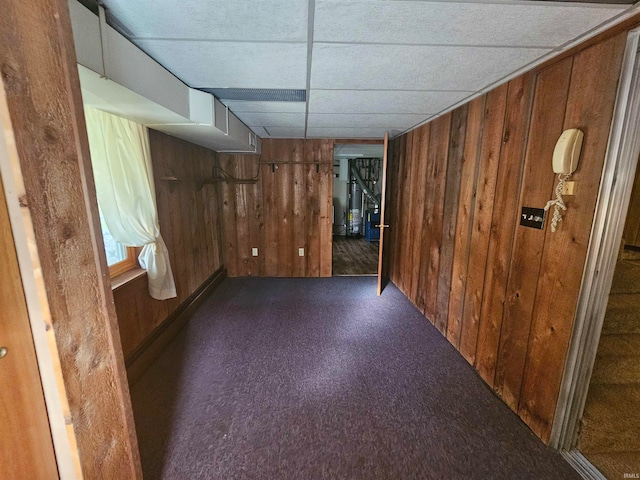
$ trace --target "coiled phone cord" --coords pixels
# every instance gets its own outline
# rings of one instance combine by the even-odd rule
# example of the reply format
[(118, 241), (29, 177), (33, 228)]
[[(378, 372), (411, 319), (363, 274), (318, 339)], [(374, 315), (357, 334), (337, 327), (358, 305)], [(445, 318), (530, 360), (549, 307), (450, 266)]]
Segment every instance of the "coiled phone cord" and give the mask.
[(551, 223), (551, 231), (555, 233), (558, 223), (562, 221), (562, 217), (561, 210), (568, 210), (562, 198), (562, 192), (566, 181), (570, 176), (570, 174), (562, 174), (562, 173), (558, 175), (559, 181), (555, 189), (556, 198), (550, 201), (545, 205), (544, 210), (547, 211), (553, 206), (554, 207), (554, 211)]

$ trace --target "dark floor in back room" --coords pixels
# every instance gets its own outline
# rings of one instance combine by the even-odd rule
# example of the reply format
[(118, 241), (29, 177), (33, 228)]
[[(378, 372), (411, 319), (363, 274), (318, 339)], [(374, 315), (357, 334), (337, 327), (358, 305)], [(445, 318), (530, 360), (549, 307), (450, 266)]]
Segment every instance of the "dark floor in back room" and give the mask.
[(131, 389), (145, 479), (435, 479), (452, 478), (495, 479), (577, 479), (581, 478), (556, 451), (545, 446), (491, 390), (448, 342), (393, 285), (389, 285), (380, 298), (375, 295), (375, 277), (338, 277), (318, 279), (229, 278), (206, 300), (178, 336)]

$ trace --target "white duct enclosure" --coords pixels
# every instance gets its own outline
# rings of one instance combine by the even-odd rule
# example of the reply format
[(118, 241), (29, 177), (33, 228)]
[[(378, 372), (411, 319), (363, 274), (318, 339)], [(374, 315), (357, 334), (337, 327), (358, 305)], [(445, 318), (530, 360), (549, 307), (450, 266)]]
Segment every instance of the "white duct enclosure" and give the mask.
[(104, 15), (98, 16), (75, 0), (68, 0), (84, 104), (124, 117), (147, 126), (219, 152), (260, 153), (260, 139), (223, 104), (211, 94), (190, 88), (106, 23)]

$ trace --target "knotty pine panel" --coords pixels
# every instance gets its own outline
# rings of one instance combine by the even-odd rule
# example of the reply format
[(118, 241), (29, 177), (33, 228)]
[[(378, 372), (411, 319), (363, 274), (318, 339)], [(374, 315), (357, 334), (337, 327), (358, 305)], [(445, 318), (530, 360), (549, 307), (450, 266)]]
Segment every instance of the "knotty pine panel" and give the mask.
[[(265, 139), (262, 145), (262, 155), (217, 155), (221, 163), (227, 171), (237, 177), (251, 178), (259, 170), (257, 182), (253, 184), (224, 184), (221, 190), (222, 194), (225, 265), (230, 276), (316, 277), (331, 276), (332, 225), (331, 210), (332, 200), (333, 140)], [(251, 256), (251, 249), (258, 247), (258, 257)], [(304, 256), (299, 256), (298, 248), (305, 248)]]
[[(495, 193), (498, 188), (496, 184), (501, 150), (508, 86), (503, 85), (487, 94), (483, 122), (483, 132), (480, 146), (478, 178), (470, 244), (470, 255), (463, 309), (459, 350), (472, 365), (475, 360), (475, 355), (485, 281), (485, 274), (488, 266), (489, 240), (493, 221)], [(497, 220), (499, 223), (501, 212), (497, 212)]]
[[(115, 288), (114, 298), (125, 359), (137, 349), (171, 313), (208, 279), (222, 264), (221, 210), (219, 188), (224, 188), (222, 184), (199, 185), (193, 178), (212, 176), (215, 152), (150, 129), (149, 134), (151, 156), (154, 170), (156, 197), (161, 234), (167, 246), (177, 291), (177, 298), (162, 301), (151, 298), (148, 292), (146, 275)], [(184, 180), (174, 181), (163, 180), (163, 177), (177, 177)]]
[[(515, 200), (519, 195), (523, 164), (521, 161), (513, 162), (511, 158), (523, 158), (528, 132), (535, 81), (535, 74), (521, 76), (508, 84), (506, 113), (503, 130), (503, 140), (496, 184), (500, 187), (496, 191), (493, 206), (494, 213), (490, 234), (488, 254), (488, 263), (485, 275), (475, 359), (476, 367), (481, 375), (489, 385), (493, 383), (505, 301), (513, 241), (519, 218), (520, 208)], [(548, 167), (544, 162), (540, 162), (542, 167)], [(541, 199), (540, 204), (545, 202)]]
[(447, 159), (447, 173), (444, 202), (442, 233), (442, 243), (439, 280), (437, 288), (436, 308), (434, 324), (442, 334), (446, 336), (449, 300), (452, 287), (452, 279), (457, 215), (461, 177), (463, 172), (464, 152), (468, 106), (464, 106), (455, 110), (452, 114), (449, 148)]
[[(514, 238), (504, 312), (494, 374), (494, 388), (512, 409), (517, 408), (536, 294), (537, 280), (540, 274), (540, 262), (545, 241), (545, 230), (517, 227)], [(525, 154), (522, 184), (519, 195), (519, 206), (543, 206), (553, 195), (554, 174), (549, 166), (550, 162), (544, 162), (539, 159), (551, 159), (556, 141), (562, 131), (572, 64), (572, 59), (568, 58), (542, 71), (537, 77), (536, 86), (530, 120), (529, 137)], [(489, 354), (487, 348), (484, 353), (485, 359)]]
[[(390, 278), (463, 355), (506, 403), (546, 442), (550, 435), (579, 291), (607, 143), (626, 36), (625, 31), (605, 39), (500, 86), (485, 95), (391, 142), (389, 170), (389, 222), (392, 230), (385, 255), (390, 269)], [(551, 167), (552, 151), (563, 129), (579, 127), (586, 133), (580, 165), (572, 179), (576, 181), (576, 195), (564, 197), (568, 208), (556, 233), (519, 226), (520, 208), (526, 206), (542, 208), (553, 195), (556, 179)], [(419, 174), (426, 154), (426, 177)], [(435, 168), (443, 164), (444, 174)]]
[(486, 98), (482, 96), (469, 103), (466, 122), (466, 133), (464, 141), (464, 150), (462, 170), (459, 190), (455, 238), (453, 252), (452, 278), (449, 295), (449, 301), (446, 337), (458, 349), (460, 342), (461, 326), (469, 260), (471, 233), (478, 170), (479, 148), (482, 131), (482, 119)]

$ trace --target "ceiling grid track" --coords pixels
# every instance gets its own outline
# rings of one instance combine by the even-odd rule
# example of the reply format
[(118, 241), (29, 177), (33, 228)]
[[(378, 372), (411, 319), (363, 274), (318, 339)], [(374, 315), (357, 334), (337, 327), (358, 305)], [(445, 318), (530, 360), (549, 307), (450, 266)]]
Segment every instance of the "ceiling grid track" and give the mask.
[(311, 74), (313, 46), (314, 29), (315, 7), (315, 0), (309, 0), (308, 5), (308, 26), (307, 49), (306, 95), (305, 117), (304, 138), (307, 138), (309, 111), (310, 94)]
[[(530, 69), (640, 11), (640, 1), (633, 6), (633, 0), (599, 0), (606, 3), (506, 0), (349, 0), (236, 0), (190, 0), (188, 12), (171, 0), (100, 0), (107, 10), (107, 18), (126, 26), (129, 39), (190, 87), (212, 92), (247, 126), (266, 138), (380, 138), (388, 131), (392, 137), (408, 131), (443, 114)], [(91, 47), (82, 44), (79, 50)]]

